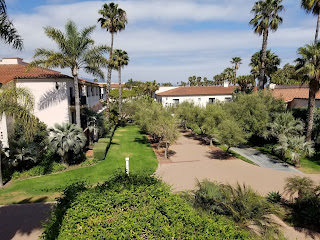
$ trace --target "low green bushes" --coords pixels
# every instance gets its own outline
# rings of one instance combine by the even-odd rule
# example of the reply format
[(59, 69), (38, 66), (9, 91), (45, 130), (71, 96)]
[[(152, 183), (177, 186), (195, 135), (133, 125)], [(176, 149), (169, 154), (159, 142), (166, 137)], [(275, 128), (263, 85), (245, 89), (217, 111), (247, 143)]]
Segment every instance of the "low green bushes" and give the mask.
[(114, 132), (115, 132), (116, 126), (114, 126), (110, 128), (110, 130), (106, 136), (107, 137), (101, 138), (100, 138), (96, 144), (95, 144), (93, 149), (94, 157), (94, 158), (98, 160), (102, 160), (105, 159), (106, 155), (111, 143)]
[(58, 199), (58, 203), (53, 212), (50, 220), (44, 226), (43, 239), (251, 239), (249, 233), (239, 228), (234, 222), (222, 217), (209, 216), (198, 212), (182, 198), (176, 194), (172, 194), (169, 187), (153, 177), (118, 175), (105, 183), (94, 188), (90, 188), (81, 183), (73, 185), (65, 190), (63, 198)]

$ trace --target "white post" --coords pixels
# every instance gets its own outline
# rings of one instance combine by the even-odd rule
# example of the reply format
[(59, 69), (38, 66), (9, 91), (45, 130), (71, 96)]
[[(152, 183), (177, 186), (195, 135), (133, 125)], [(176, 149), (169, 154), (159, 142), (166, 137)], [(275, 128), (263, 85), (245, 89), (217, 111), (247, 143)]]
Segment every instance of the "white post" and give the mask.
[(129, 175), (129, 157), (127, 157), (125, 158), (126, 164), (126, 174)]

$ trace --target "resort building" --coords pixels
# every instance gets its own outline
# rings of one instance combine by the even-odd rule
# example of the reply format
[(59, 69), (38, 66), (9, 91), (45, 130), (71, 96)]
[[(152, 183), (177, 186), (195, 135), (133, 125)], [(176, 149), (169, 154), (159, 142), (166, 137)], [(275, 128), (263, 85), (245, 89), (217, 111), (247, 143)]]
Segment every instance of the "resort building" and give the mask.
[[(270, 88), (274, 97), (283, 99), (286, 103), (288, 108), (290, 109), (299, 108), (305, 108), (308, 106), (309, 92), (309, 86), (307, 85), (301, 85), (303, 86), (295, 85), (278, 85), (272, 84), (271, 83)], [(320, 108), (320, 93), (319, 91), (316, 95), (316, 108)]]
[[(28, 88), (33, 95), (35, 102), (34, 110), (33, 114), (37, 117), (49, 127), (53, 126), (57, 123), (61, 123), (65, 122), (76, 123), (75, 106), (74, 79), (57, 71), (36, 67), (27, 72), (27, 64), (20, 58), (4, 58), (0, 63), (0, 85), (10, 84), (14, 84), (19, 87)], [(79, 79), (79, 90), (81, 109), (87, 107), (97, 111), (103, 108), (100, 100), (102, 96), (101, 86), (97, 83)], [(11, 118), (6, 116), (3, 116), (0, 122), (0, 138), (5, 148), (8, 144), (8, 136), (10, 135), (13, 128), (13, 122)]]
[(223, 86), (205, 86), (183, 87), (171, 87), (171, 90), (156, 92), (156, 100), (161, 103), (165, 106), (174, 106), (181, 103), (186, 101), (190, 102), (194, 102), (195, 105), (201, 106), (205, 106), (210, 103), (229, 101), (231, 101), (233, 97), (233, 93), (237, 86), (229, 86), (226, 82)]

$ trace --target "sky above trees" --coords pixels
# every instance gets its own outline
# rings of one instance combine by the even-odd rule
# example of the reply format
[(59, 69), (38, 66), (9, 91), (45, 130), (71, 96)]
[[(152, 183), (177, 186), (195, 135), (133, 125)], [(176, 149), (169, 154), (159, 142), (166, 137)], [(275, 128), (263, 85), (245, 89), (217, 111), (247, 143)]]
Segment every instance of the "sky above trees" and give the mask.
[[(213, 76), (221, 72), (227, 67), (231, 67), (230, 61), (232, 57), (238, 56), (243, 58), (243, 63), (238, 71), (238, 75), (249, 73), (249, 62), (252, 55), (261, 49), (262, 38), (254, 34), (249, 22), (253, 16), (250, 12), (255, 0), (127, 0), (122, 1), (114, 1), (127, 12), (129, 22), (124, 32), (120, 32), (115, 38), (115, 48), (119, 48), (128, 52), (130, 59), (129, 65), (123, 69), (123, 80), (131, 79), (143, 81), (171, 82), (175, 84), (181, 81), (187, 81), (188, 77), (194, 75), (205, 77), (211, 80)], [(55, 49), (55, 45), (44, 33), (43, 27), (50, 26), (63, 30), (65, 24), (69, 18), (76, 23), (80, 29), (87, 26), (96, 25), (96, 30), (93, 36), (97, 44), (110, 44), (110, 35), (96, 23), (99, 16), (98, 11), (106, 1), (62, 0), (6, 0), (9, 15), (24, 40), (24, 49), (21, 53), (0, 42), (0, 57), (21, 57), (26, 61), (30, 61), (34, 53), (35, 48), (42, 47)], [(285, 12), (281, 14), (284, 18), (284, 22), (275, 33), (270, 34), (268, 47), (282, 59), (282, 64), (291, 63), (297, 56), (297, 49), (302, 46), (313, 41), (316, 24), (315, 16), (305, 14), (304, 10), (300, 8), (300, 1), (284, 0)], [(92, 79), (88, 74), (81, 72), (80, 77)], [(113, 74), (112, 81), (117, 82), (117, 74)], [(68, 74), (67, 70), (61, 70), (61, 72)]]

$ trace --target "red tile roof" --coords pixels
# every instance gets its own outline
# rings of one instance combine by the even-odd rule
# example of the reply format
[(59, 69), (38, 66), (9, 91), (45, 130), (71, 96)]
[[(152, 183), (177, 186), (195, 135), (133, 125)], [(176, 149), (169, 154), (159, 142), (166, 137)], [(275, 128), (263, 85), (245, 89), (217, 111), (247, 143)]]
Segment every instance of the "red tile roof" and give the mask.
[(61, 73), (57, 71), (42, 68), (38, 67), (34, 68), (27, 72), (26, 69), (27, 64), (11, 64), (9, 65), (0, 65), (0, 83), (5, 84), (15, 79), (20, 79), (41, 78), (70, 78), (70, 77)]
[[(284, 100), (285, 102), (289, 102), (293, 100), (294, 99), (308, 99), (309, 97), (309, 88), (303, 88), (295, 87), (297, 88), (285, 89), (276, 89), (272, 90), (273, 97), (285, 99)], [(316, 95), (316, 99), (320, 99), (320, 93), (319, 91)]]
[(177, 88), (167, 91), (157, 94), (159, 96), (190, 96), (209, 95), (231, 95), (234, 91), (236, 87), (237, 86), (222, 87), (224, 86), (196, 86), (192, 87), (181, 87)]

